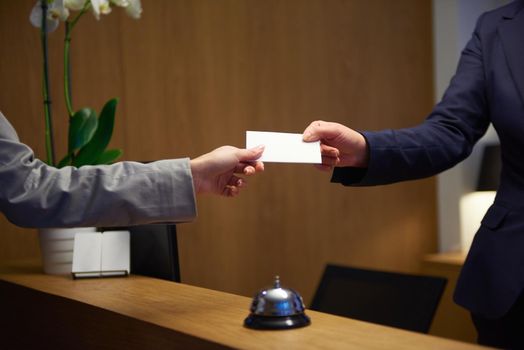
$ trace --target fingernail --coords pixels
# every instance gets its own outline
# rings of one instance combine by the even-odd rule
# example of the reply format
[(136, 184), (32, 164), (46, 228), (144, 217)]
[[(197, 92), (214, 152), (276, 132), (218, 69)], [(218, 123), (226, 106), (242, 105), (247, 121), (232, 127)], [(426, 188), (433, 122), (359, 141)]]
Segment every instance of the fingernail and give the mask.
[(303, 138), (304, 141), (308, 141), (309, 140), (311, 136), (311, 132), (308, 131), (304, 133)]

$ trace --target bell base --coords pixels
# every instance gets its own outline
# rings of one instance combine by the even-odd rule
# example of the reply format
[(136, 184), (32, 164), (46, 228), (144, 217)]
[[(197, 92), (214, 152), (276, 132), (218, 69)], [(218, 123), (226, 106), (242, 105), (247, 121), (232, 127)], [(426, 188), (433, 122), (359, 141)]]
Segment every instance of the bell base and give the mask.
[(303, 327), (308, 325), (311, 323), (310, 318), (306, 315), (304, 313), (290, 316), (262, 316), (251, 314), (244, 320), (244, 326), (254, 329), (270, 329), (274, 330), (283, 329), (289, 329)]

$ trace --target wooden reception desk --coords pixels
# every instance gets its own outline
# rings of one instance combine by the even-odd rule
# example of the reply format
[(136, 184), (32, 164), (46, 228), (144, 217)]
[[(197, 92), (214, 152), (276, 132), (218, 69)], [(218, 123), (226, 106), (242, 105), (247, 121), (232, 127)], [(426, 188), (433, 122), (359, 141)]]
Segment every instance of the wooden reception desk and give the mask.
[(125, 278), (73, 280), (69, 277), (45, 275), (40, 272), (41, 268), (35, 264), (20, 264), (0, 268), (0, 324), (1, 334), (0, 347), (6, 349), (32, 348), (77, 349), (227, 349), (402, 349), (481, 349), (476, 345), (400, 330), (307, 310), (313, 324), (304, 328), (281, 331), (256, 331), (243, 327), (243, 321), (247, 314), (252, 299), (227, 293), (135, 275)]

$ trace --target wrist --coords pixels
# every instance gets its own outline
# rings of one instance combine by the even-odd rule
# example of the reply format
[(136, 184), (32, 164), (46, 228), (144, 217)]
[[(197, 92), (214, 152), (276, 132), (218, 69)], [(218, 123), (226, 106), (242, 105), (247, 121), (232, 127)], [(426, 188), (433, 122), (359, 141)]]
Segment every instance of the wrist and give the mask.
[(364, 136), (363, 134), (359, 133), (358, 132), (356, 148), (357, 152), (355, 152), (354, 165), (356, 167), (366, 168), (368, 166), (369, 160), (369, 146), (367, 140)]
[(190, 162), (190, 168), (193, 182), (193, 186), (196, 194), (199, 194), (201, 191), (201, 178), (200, 163), (198, 159), (199, 158), (195, 159), (191, 159)]

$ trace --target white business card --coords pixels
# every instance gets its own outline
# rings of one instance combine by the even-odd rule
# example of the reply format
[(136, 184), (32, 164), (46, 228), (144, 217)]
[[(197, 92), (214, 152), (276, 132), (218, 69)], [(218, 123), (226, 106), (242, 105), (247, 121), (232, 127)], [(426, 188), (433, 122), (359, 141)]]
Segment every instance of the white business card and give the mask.
[(246, 131), (246, 148), (250, 148), (262, 145), (265, 147), (263, 154), (258, 160), (265, 162), (296, 163), (303, 163), (320, 164), (322, 161), (319, 141), (313, 142), (304, 142), (302, 134), (296, 133), (266, 132), (262, 131)]

